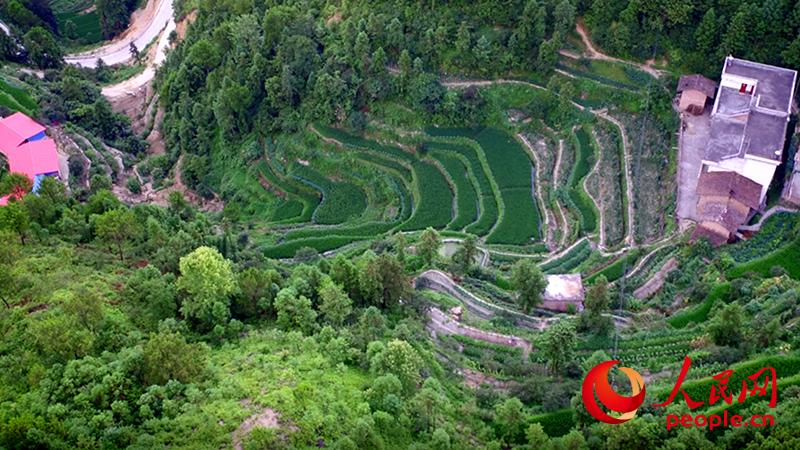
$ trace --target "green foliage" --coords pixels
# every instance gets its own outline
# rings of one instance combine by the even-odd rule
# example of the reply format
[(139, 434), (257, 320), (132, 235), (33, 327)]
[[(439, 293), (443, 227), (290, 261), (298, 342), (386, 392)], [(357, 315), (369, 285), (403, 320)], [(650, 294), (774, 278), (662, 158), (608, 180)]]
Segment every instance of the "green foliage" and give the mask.
[(229, 315), (230, 296), (236, 291), (237, 285), (232, 269), (231, 262), (223, 258), (217, 250), (207, 247), (199, 247), (191, 253), (180, 258), (180, 276), (177, 281), (177, 287), (187, 294), (183, 301), (180, 310), (186, 316), (197, 320), (203, 328), (209, 329), (226, 323)]
[(422, 365), (422, 361), (417, 352), (408, 342), (395, 339), (387, 343), (385, 348), (378, 348), (371, 345), (367, 352), (372, 354), (370, 361), (370, 369), (377, 374), (393, 374), (399, 379), (405, 392), (409, 393), (416, 389), (419, 384), (421, 379), (420, 372)]
[(438, 233), (432, 228), (427, 228), (421, 235), (419, 241), (416, 246), (417, 253), (428, 266), (431, 266), (438, 254), (439, 249), (442, 245), (441, 239)]
[(667, 321), (673, 328), (685, 328), (690, 322), (701, 323), (707, 320), (709, 313), (714, 305), (719, 300), (726, 298), (731, 293), (731, 287), (730, 283), (723, 283), (714, 286), (704, 300), (702, 304), (695, 307), (687, 311), (682, 312), (673, 316)]
[(548, 363), (548, 368), (553, 375), (561, 375), (567, 364), (573, 360), (576, 341), (576, 335), (574, 325), (564, 320), (560, 320), (547, 329), (541, 340), (540, 348)]
[(117, 248), (117, 252), (121, 261), (124, 261), (124, 244), (131, 239), (135, 239), (140, 230), (135, 217), (130, 210), (121, 208), (108, 211), (96, 217), (94, 221), (95, 233), (97, 238), (111, 246), (113, 243)]

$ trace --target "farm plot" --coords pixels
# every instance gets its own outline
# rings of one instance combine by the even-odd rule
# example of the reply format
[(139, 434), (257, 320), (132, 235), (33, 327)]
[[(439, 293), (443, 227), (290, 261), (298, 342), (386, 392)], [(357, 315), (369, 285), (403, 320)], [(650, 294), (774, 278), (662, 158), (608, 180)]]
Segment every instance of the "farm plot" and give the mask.
[(476, 220), (479, 212), (479, 199), (477, 195), (475, 187), (469, 177), (468, 169), (464, 162), (458, 156), (436, 151), (438, 152), (431, 152), (431, 156), (441, 164), (455, 187), (456, 195), (456, 203), (457, 213), (455, 219), (448, 225), (447, 229), (459, 231)]
[(597, 172), (592, 175), (596, 178), (597, 194), (602, 210), (605, 241), (604, 245), (613, 246), (623, 241), (627, 227), (627, 218), (626, 201), (624, 187), (624, 169), (623, 162), (624, 154), (617, 128), (600, 121), (594, 129), (594, 139), (585, 132), (577, 134), (582, 145), (591, 145), (596, 142), (600, 162)]
[(567, 153), (567, 147), (571, 147), (574, 151), (574, 164), (568, 180), (568, 202), (570, 207), (578, 213), (581, 232), (587, 234), (594, 232), (597, 228), (597, 219), (598, 215), (593, 202), (586, 192), (583, 186), (583, 181), (590, 171), (593, 164), (592, 146), (588, 145), (588, 139), (584, 130), (580, 128), (571, 136), (574, 138), (569, 141), (569, 146), (565, 144), (565, 153)]
[(620, 115), (619, 119), (625, 126), (630, 141), (631, 151), (631, 174), (634, 202), (634, 233), (636, 242), (649, 242), (655, 240), (664, 234), (666, 226), (666, 217), (674, 211), (676, 190), (675, 186), (676, 178), (672, 172), (674, 164), (670, 164), (670, 149), (672, 145), (672, 131), (665, 131), (648, 113), (636, 116)]
[[(50, 4), (56, 19), (60, 33), (67, 38), (75, 41), (80, 44), (84, 45), (96, 43), (103, 40), (100, 24), (100, 18), (92, 0), (80, 0), (76, 1), (66, 0), (51, 0)], [(67, 25), (69, 21), (74, 25)]]
[(513, 137), (498, 129), (492, 128), (467, 129), (462, 128), (430, 128), (425, 131), (432, 136), (457, 137), (472, 139), (481, 147), (500, 192), (503, 208), (499, 222), (487, 238), (487, 243), (506, 244), (526, 244), (533, 240), (541, 239), (539, 210), (533, 197), (532, 174), (533, 166), (529, 157)]
[(743, 276), (749, 272), (754, 272), (762, 276), (768, 276), (772, 268), (776, 266), (784, 268), (791, 277), (796, 279), (800, 279), (800, 265), (797, 264), (800, 259), (800, 238), (795, 238), (795, 240), (783, 247), (762, 257), (740, 264), (729, 270), (727, 274), (729, 278), (737, 278)]
[(640, 70), (628, 65), (609, 61), (582, 58), (576, 59), (565, 58), (558, 64), (558, 68), (572, 75), (582, 77), (619, 89), (639, 90), (647, 87), (653, 78), (650, 75)]
[(489, 178), (490, 174), (485, 170), (477, 149), (472, 146), (458, 143), (442, 142), (435, 142), (431, 141), (426, 143), (431, 151), (443, 151), (455, 153), (464, 157), (471, 175), (474, 176), (475, 186), (480, 197), (480, 204), (479, 219), (464, 229), (466, 232), (478, 235), (487, 235), (498, 219), (498, 202)]
[(366, 193), (354, 184), (341, 181), (333, 181), (323, 176), (309, 167), (298, 164), (293, 167), (292, 172), (294, 178), (311, 186), (320, 191), (322, 195), (322, 201), (316, 209), (313, 215), (313, 222), (321, 224), (339, 224), (358, 217), (365, 212), (367, 205)]

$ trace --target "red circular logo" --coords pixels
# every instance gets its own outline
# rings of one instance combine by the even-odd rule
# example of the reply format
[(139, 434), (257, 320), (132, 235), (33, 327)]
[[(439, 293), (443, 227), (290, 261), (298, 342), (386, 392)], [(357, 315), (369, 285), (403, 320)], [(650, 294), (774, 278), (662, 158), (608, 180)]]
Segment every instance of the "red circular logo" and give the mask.
[[(618, 367), (628, 378), (631, 386), (632, 396), (622, 396), (616, 393), (609, 383), (608, 378), (609, 370), (620, 361), (612, 360), (598, 364), (587, 373), (582, 385), (582, 398), (587, 411), (598, 420), (610, 424), (617, 424), (626, 422), (634, 417), (639, 407), (644, 401), (646, 392), (642, 376), (633, 369), (626, 367)], [(613, 411), (621, 414), (615, 417), (610, 415), (600, 408), (595, 398), (595, 392), (602, 405)]]

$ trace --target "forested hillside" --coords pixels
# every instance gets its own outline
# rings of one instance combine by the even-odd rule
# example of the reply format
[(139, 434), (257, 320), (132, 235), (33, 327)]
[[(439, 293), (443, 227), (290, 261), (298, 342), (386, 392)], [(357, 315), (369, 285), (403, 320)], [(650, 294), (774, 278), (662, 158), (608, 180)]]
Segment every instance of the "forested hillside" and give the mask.
[(722, 1), (702, 1), (680, 0), (668, 2), (643, 2), (636, 0), (585, 0), (579, 8), (593, 37), (603, 48), (620, 56), (640, 59), (667, 58), (669, 64), (712, 76), (719, 71), (720, 62), (725, 56), (732, 55), (769, 64), (800, 68), (800, 2), (788, 0)]

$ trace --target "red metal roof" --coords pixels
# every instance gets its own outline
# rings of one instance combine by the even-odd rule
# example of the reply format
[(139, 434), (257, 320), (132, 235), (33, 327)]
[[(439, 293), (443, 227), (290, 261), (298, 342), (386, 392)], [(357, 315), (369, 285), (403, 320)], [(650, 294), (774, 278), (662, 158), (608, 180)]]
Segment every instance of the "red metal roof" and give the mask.
[(59, 163), (54, 140), (48, 138), (24, 144), (9, 151), (4, 151), (8, 160), (10, 172), (22, 173), (33, 179), (36, 175), (57, 172), (59, 171)]
[(35, 121), (23, 113), (18, 112), (0, 120), (0, 148), (5, 149), (18, 146), (27, 139), (45, 131), (45, 127)]
[[(22, 173), (32, 180), (39, 174), (59, 173), (59, 161), (55, 141), (47, 137), (42, 139), (30, 142), (24, 141), (45, 131), (45, 127), (24, 114), (16, 113), (0, 120), (0, 153), (4, 154), (8, 162), (10, 172)], [(7, 198), (0, 198), (0, 206), (6, 204)]]

